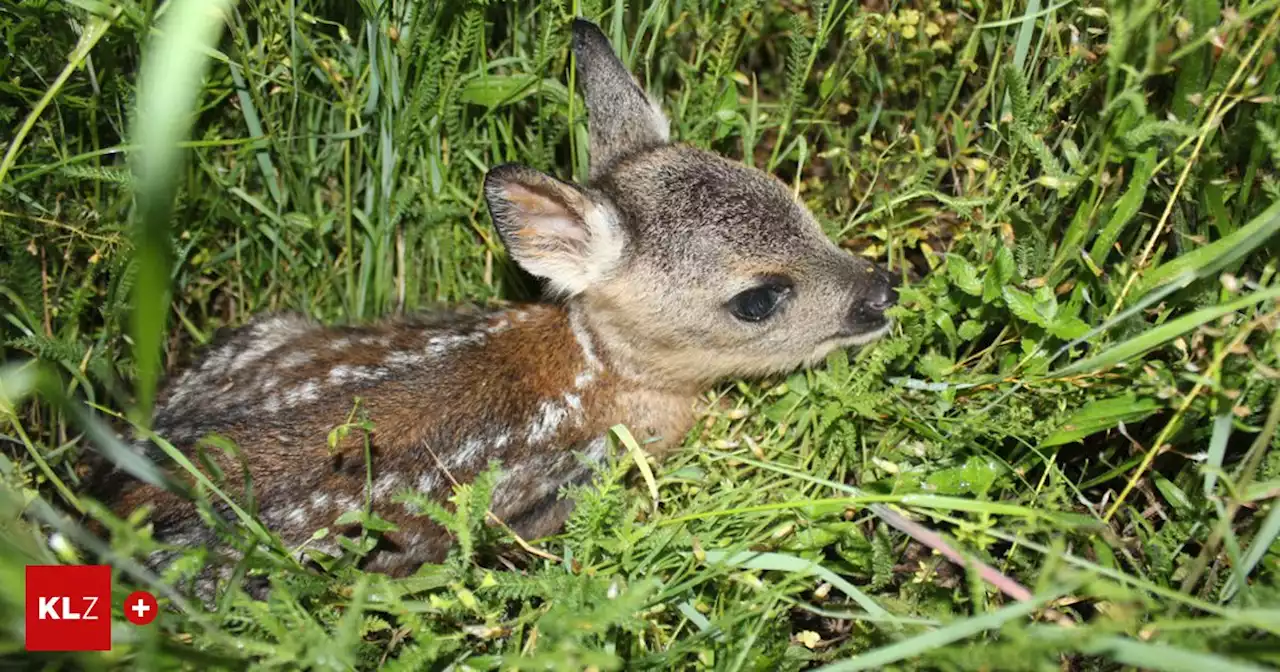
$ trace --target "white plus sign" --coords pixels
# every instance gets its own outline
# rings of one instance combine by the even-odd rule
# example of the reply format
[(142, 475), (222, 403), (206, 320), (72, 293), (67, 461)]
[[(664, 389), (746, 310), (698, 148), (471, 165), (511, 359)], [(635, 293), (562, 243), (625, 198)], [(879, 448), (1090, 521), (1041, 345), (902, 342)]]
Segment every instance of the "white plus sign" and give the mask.
[(131, 607), (131, 608), (137, 615), (140, 618), (144, 617), (147, 611), (149, 611), (151, 607), (141, 599), (139, 599), (136, 604)]

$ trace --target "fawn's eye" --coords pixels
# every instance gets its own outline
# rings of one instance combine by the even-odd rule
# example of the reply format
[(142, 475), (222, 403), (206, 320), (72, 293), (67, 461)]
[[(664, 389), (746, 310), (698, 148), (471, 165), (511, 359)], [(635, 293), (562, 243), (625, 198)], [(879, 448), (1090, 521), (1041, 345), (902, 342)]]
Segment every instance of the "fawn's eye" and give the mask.
[(790, 285), (772, 283), (743, 291), (732, 298), (727, 304), (730, 311), (737, 319), (748, 322), (759, 322), (769, 317), (776, 312), (782, 301), (791, 292)]

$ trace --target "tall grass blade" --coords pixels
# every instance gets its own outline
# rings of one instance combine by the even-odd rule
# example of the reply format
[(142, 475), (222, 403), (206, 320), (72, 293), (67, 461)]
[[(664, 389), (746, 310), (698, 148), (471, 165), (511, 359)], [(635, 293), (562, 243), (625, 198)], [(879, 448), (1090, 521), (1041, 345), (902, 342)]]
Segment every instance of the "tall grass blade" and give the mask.
[(721, 563), (746, 569), (777, 571), (790, 573), (815, 575), (837, 587), (873, 616), (882, 617), (890, 617), (890, 613), (862, 591), (828, 569), (813, 561), (785, 554), (766, 552), (741, 552), (730, 555), (727, 551), (709, 550), (705, 552), (707, 562), (714, 564)]
[(818, 672), (854, 672), (860, 670), (877, 669), (918, 656), (926, 652), (1000, 627), (1009, 622), (1027, 617), (1047, 603), (1064, 594), (1065, 590), (1057, 590), (1036, 595), (1030, 600), (1013, 604), (983, 615), (959, 620), (948, 625), (860, 655), (845, 661), (834, 663), (818, 668)]
[(1249, 545), (1248, 549), (1243, 557), (1238, 571), (1231, 574), (1223, 587), (1221, 599), (1224, 602), (1230, 601), (1241, 588), (1238, 576), (1246, 577), (1251, 574), (1265, 555), (1280, 536), (1280, 507), (1274, 497), (1271, 501), (1270, 510)]
[(164, 5), (158, 28), (143, 57), (138, 86), (137, 106), (130, 133), (139, 148), (135, 160), (137, 213), (134, 231), (136, 278), (133, 295), (132, 332), (137, 370), (134, 421), (148, 426), (160, 368), (161, 345), (165, 332), (172, 260), (169, 220), (180, 174), (183, 153), (178, 143), (187, 139), (208, 66), (206, 51), (216, 44), (235, 0), (175, 0)]
[(1189, 271), (1195, 272), (1198, 277), (1205, 277), (1230, 265), (1264, 244), (1280, 229), (1280, 201), (1276, 201), (1247, 224), (1227, 236), (1207, 245), (1190, 250), (1159, 266), (1146, 273), (1136, 287), (1139, 295), (1179, 275)]
[(1121, 664), (1162, 672), (1203, 672), (1210, 670), (1217, 672), (1264, 672), (1267, 668), (1232, 660), (1218, 655), (1193, 651), (1164, 644), (1156, 644), (1137, 641), (1129, 638), (1116, 636), (1098, 639), (1084, 647), (1086, 652), (1108, 657)]
[(1221, 414), (1214, 419), (1213, 427), (1205, 463), (1203, 491), (1206, 497), (1212, 496), (1224, 458), (1228, 439), (1231, 433), (1234, 416), (1230, 411)]
[(1224, 316), (1255, 304), (1280, 298), (1280, 287), (1273, 287), (1244, 296), (1224, 304), (1204, 308), (1156, 327), (1107, 349), (1102, 352), (1057, 370), (1051, 376), (1069, 376), (1088, 371), (1100, 370), (1122, 363), (1139, 354), (1163, 344), (1196, 328)]

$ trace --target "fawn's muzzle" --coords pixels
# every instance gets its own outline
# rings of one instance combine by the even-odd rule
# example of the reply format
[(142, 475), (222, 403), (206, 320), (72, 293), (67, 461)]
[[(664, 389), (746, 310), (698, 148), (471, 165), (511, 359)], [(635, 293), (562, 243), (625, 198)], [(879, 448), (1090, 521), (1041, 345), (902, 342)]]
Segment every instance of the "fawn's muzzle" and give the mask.
[(884, 315), (884, 311), (896, 304), (898, 299), (897, 288), (900, 282), (897, 276), (875, 266), (868, 283), (868, 287), (854, 300), (846, 319), (848, 327), (856, 334), (882, 328), (887, 321)]

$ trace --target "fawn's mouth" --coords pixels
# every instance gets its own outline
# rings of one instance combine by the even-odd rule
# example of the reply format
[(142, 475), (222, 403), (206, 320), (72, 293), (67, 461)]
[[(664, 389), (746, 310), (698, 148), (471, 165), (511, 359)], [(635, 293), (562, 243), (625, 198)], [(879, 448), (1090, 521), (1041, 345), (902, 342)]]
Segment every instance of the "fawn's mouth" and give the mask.
[(892, 327), (893, 323), (891, 319), (885, 318), (880, 326), (854, 334), (843, 332), (827, 339), (827, 343), (834, 344), (838, 347), (849, 347), (869, 343), (880, 338), (889, 332)]
[(810, 367), (822, 361), (830, 353), (837, 350), (865, 345), (887, 334), (892, 327), (892, 321), (886, 318), (881, 325), (873, 329), (854, 334), (846, 332), (838, 333), (821, 341), (816, 347), (807, 363)]

